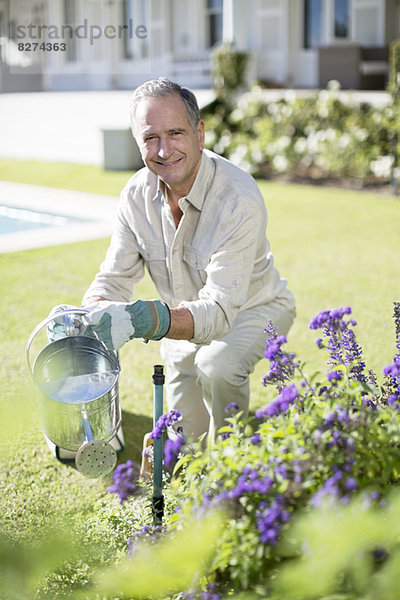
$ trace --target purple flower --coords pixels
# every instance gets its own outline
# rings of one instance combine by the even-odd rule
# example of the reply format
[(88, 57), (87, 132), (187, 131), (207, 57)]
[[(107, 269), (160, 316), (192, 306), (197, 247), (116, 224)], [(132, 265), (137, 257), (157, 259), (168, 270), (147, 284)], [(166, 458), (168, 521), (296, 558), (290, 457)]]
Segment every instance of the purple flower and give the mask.
[(184, 444), (184, 438), (180, 436), (175, 439), (176, 440), (166, 439), (164, 446), (164, 463), (167, 469), (173, 464), (181, 451), (182, 447)]
[(282, 498), (278, 496), (269, 506), (264, 502), (260, 502), (258, 508), (256, 515), (257, 528), (260, 533), (260, 541), (265, 544), (272, 546), (276, 545), (282, 525), (290, 519), (290, 514), (283, 506), (283, 502)]
[(351, 419), (347, 410), (347, 409), (339, 407), (338, 405), (337, 410), (337, 419), (339, 423), (351, 422)]
[(202, 592), (201, 600), (218, 600), (222, 599), (220, 594), (216, 592), (216, 584), (213, 582), (208, 582), (205, 589)]
[(312, 318), (309, 324), (309, 329), (319, 329), (325, 327), (335, 329), (342, 329), (345, 325), (344, 316), (351, 314), (351, 309), (352, 308), (348, 307), (336, 309), (320, 311), (317, 315)]
[(400, 376), (400, 361), (396, 361), (392, 364), (388, 365), (383, 368), (383, 373), (386, 375), (390, 375), (395, 378)]
[(155, 439), (159, 439), (162, 435), (164, 430), (165, 430), (173, 424), (181, 419), (181, 413), (177, 410), (172, 410), (167, 413), (162, 415), (161, 416), (156, 423), (151, 433), (150, 434), (150, 438)]
[[(312, 318), (309, 324), (310, 329), (322, 329), (324, 337), (328, 338), (328, 351), (330, 355), (329, 366), (334, 367), (338, 365), (343, 365), (349, 368), (349, 378), (359, 381), (366, 381), (367, 379), (364, 373), (365, 364), (362, 359), (362, 348), (357, 344), (354, 332), (351, 328), (356, 325), (355, 319), (346, 319), (345, 317), (351, 314), (351, 307), (335, 309), (322, 311)], [(322, 342), (320, 337), (317, 344), (321, 347)]]
[(337, 484), (341, 478), (342, 474), (333, 476), (328, 479), (322, 487), (315, 493), (311, 499), (311, 504), (314, 506), (319, 506), (324, 498), (324, 497), (329, 496), (333, 497), (335, 499), (339, 497), (339, 488)]
[(400, 409), (400, 394), (396, 393), (394, 393), (389, 395), (387, 401), (388, 405), (394, 407), (392, 408)]
[(325, 427), (327, 428), (331, 428), (334, 423), (336, 419), (336, 413), (337, 412), (333, 411), (328, 416), (325, 421)]
[(267, 345), (264, 353), (264, 357), (270, 359), (270, 360), (274, 359), (276, 355), (280, 352), (281, 346), (285, 343), (287, 343), (287, 338), (284, 336), (277, 336), (275, 340)]
[(235, 402), (230, 402), (225, 408), (225, 412), (228, 413), (233, 413), (239, 410), (239, 405)]
[(263, 409), (257, 410), (255, 415), (257, 419), (261, 419), (278, 415), (283, 413), (287, 411), (289, 407), (293, 404), (295, 400), (298, 396), (298, 391), (294, 383), (290, 384), (290, 385), (283, 388), (278, 396), (268, 405)]
[(271, 384), (276, 385), (279, 391), (286, 382), (292, 378), (297, 367), (298, 363), (294, 361), (295, 354), (284, 352), (281, 347), (287, 342), (286, 336), (277, 335), (277, 329), (270, 320), (267, 329), (264, 331), (268, 334), (266, 342), (266, 347), (264, 356), (270, 360), (270, 371), (263, 377), (262, 382), (264, 386)]
[(244, 467), (242, 473), (238, 478), (234, 487), (228, 490), (224, 490), (213, 497), (209, 495), (204, 498), (206, 506), (210, 506), (214, 504), (218, 506), (221, 502), (229, 502), (236, 501), (246, 494), (256, 494), (263, 497), (269, 493), (275, 481), (270, 477), (262, 473), (259, 469), (255, 469), (248, 467)]
[(320, 429), (316, 429), (312, 434), (312, 439), (314, 442), (314, 443), (318, 444), (321, 442), (322, 438), (322, 433)]
[(129, 460), (125, 463), (119, 464), (115, 469), (113, 473), (113, 484), (108, 487), (108, 492), (118, 494), (121, 504), (127, 500), (131, 496), (135, 494), (136, 488), (137, 476), (134, 469), (132, 460)]
[(261, 520), (260, 522), (259, 520), (258, 527), (261, 533), (260, 537), (260, 541), (265, 544), (267, 544), (271, 546), (276, 545), (277, 541), (278, 541), (279, 531), (280, 528), (277, 526), (270, 526), (265, 527)]
[(348, 492), (352, 492), (358, 489), (358, 484), (357, 480), (353, 477), (348, 477), (345, 482), (345, 488)]
[(137, 547), (137, 543), (139, 539), (145, 537), (150, 538), (152, 542), (156, 542), (160, 537), (166, 530), (161, 525), (151, 526), (144, 525), (140, 531), (135, 533), (133, 537), (127, 540), (128, 551), (128, 555), (133, 556), (136, 551)]
[(327, 380), (330, 381), (338, 381), (342, 379), (342, 375), (340, 372), (336, 371), (331, 371), (327, 373)]
[(383, 548), (377, 548), (373, 550), (373, 557), (376, 562), (382, 562), (387, 560), (390, 556), (388, 552)]
[[(324, 497), (330, 496), (335, 499), (339, 499), (343, 503), (347, 503), (349, 500), (349, 494), (357, 490), (359, 486), (358, 482), (353, 476), (347, 476), (344, 480), (344, 474), (342, 468), (334, 467), (335, 471), (333, 475), (326, 480), (322, 487), (314, 495), (311, 500), (311, 504), (314, 506), (319, 506)], [(348, 465), (343, 468), (346, 471), (350, 470)]]
[(399, 377), (400, 369), (400, 302), (394, 302), (394, 312), (393, 317), (395, 321), (396, 345), (398, 352), (396, 356), (394, 357), (394, 361), (392, 365), (387, 365), (383, 370), (385, 374), (391, 377), (392, 391), (396, 394), (400, 396), (400, 375)]
[(255, 433), (250, 439), (251, 444), (256, 445), (260, 444), (261, 442), (261, 437), (259, 433)]
[(352, 420), (347, 409), (343, 407), (339, 404), (328, 416), (325, 421), (325, 428), (331, 429), (334, 424), (338, 423), (342, 424), (351, 422)]
[(328, 448), (330, 448), (338, 444), (343, 441), (342, 437), (341, 432), (337, 430), (333, 430), (332, 435), (332, 441), (327, 444)]
[(287, 467), (284, 465), (279, 465), (274, 468), (274, 475), (277, 475), (283, 478), (283, 479), (287, 479)]

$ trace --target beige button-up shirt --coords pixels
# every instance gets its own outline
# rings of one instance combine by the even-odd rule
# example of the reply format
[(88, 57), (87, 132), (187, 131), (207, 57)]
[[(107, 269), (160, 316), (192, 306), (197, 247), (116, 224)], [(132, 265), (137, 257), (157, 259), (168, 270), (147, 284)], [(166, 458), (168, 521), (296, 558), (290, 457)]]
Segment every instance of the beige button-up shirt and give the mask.
[(158, 177), (145, 168), (136, 173), (128, 182), (122, 193), (115, 220), (110, 247), (97, 275), (85, 295), (84, 302), (91, 296), (100, 296), (113, 301), (128, 302), (132, 300), (135, 284), (143, 277), (145, 265), (161, 297), (171, 307), (185, 305), (192, 314), (194, 321), (194, 336), (191, 342), (203, 344), (222, 337), (229, 331), (238, 312), (270, 302), (277, 298), (285, 300), (289, 309), (294, 307), (294, 299), (273, 264), (273, 259), (266, 236), (267, 214), (263, 198), (254, 179), (248, 174), (220, 156), (205, 149), (197, 176), (189, 194), (178, 201), (183, 214), (177, 229)]

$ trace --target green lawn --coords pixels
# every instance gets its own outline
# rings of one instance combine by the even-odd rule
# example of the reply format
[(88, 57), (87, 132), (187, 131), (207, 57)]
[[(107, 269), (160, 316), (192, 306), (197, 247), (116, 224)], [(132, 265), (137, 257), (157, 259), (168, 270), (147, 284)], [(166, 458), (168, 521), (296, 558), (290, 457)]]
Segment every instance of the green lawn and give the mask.
[(42, 163), (35, 161), (18, 161), (9, 159), (0, 159), (0, 180), (47, 186), (51, 187), (114, 195), (119, 195), (120, 191), (132, 173), (125, 171), (106, 171), (100, 167), (69, 163)]
[[(268, 234), (277, 265), (296, 297), (298, 316), (290, 335), (290, 348), (308, 365), (308, 371), (324, 367), (325, 355), (314, 346), (315, 333), (307, 329), (310, 318), (321, 309), (350, 305), (358, 324), (356, 332), (368, 365), (380, 374), (383, 366), (391, 362), (395, 351), (392, 303), (400, 300), (399, 255), (400, 203), (397, 198), (369, 193), (261, 181), (260, 185), (269, 213)], [(42, 439), (35, 395), (25, 360), (25, 346), (29, 334), (57, 303), (79, 304), (86, 287), (95, 274), (107, 247), (108, 239), (87, 242), (0, 255), (1, 288), (0, 325), (2, 412), (2, 432), (0, 438), (0, 452), (2, 456), (1, 497), (0, 505), (4, 528), (11, 537), (32, 535), (59, 508), (72, 512), (91, 508), (103, 496), (110, 479), (89, 482), (72, 469), (58, 464), (51, 459)], [(127, 449), (121, 458), (139, 461), (143, 435), (151, 426), (152, 404), (152, 368), (159, 360), (157, 343), (145, 344), (135, 341), (123, 348), (121, 355), (122, 369), (120, 383)], [(117, 195), (130, 173), (107, 173), (97, 168), (74, 165), (23, 163), (0, 160), (0, 179), (45, 185), (65, 187)], [(266, 361), (259, 364), (252, 378), (252, 409), (262, 405), (272, 394), (261, 386), (260, 381), (268, 366)], [(155, 291), (147, 278), (137, 288), (136, 297), (154, 297)]]

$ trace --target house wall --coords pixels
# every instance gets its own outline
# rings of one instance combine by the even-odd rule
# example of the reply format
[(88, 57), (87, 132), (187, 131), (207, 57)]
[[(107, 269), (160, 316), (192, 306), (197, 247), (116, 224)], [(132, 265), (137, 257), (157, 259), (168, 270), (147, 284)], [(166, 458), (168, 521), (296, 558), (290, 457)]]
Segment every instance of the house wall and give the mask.
[[(131, 12), (126, 17), (132, 19), (135, 25), (142, 24), (148, 28), (147, 40), (135, 38), (127, 39), (127, 49), (121, 39), (112, 40), (102, 37), (91, 44), (79, 39), (68, 41), (69, 49), (67, 53), (57, 52), (46, 53), (46, 63), (39, 83), (49, 90), (94, 89), (131, 89), (149, 78), (161, 75), (173, 78), (183, 84), (198, 88), (211, 86), (211, 59), (212, 49), (208, 47), (208, 37), (206, 16), (207, 0), (135, 0), (126, 3)], [(230, 10), (224, 13), (232, 19), (231, 27), (225, 29), (225, 34), (231, 30), (236, 49), (250, 52), (251, 58), (248, 73), (249, 81), (259, 79), (281, 86), (310, 88), (319, 86), (319, 56), (317, 48), (304, 49), (304, 0), (227, 0)], [(327, 46), (354, 44), (365, 46), (383, 46), (400, 36), (400, 0), (351, 0), (350, 40), (334, 40), (333, 17), (334, 0), (322, 0), (324, 11), (320, 44)], [(94, 2), (87, 0), (74, 0), (76, 7), (75, 23), (81, 23), (85, 19), (104, 28), (108, 24), (123, 24), (123, 0)], [(63, 0), (34, 1), (28, 5), (41, 5), (46, 23), (65, 23)], [(23, 14), (27, 0), (13, 0), (14, 10)], [(0, 8), (8, 3), (0, 0)]]
[[(0, 92), (12, 92), (41, 91), (43, 87), (42, 62), (39, 57), (34, 59), (31, 53), (27, 52), (23, 52), (18, 49), (18, 42), (23, 41), (9, 38), (11, 30), (16, 34), (16, 18), (15, 4), (12, 6), (8, 0), (0, 0)], [(32, 22), (37, 14), (41, 12), (41, 7), (35, 3), (27, 3), (25, 0), (22, 6), (23, 10), (22, 13), (23, 17), (22, 24)]]
[(195, 55), (200, 49), (200, 37), (203, 33), (199, 27), (193, 27), (193, 23), (195, 23), (199, 17), (198, 12), (201, 10), (194, 0), (173, 0), (172, 5), (171, 34), (171, 42), (173, 54), (180, 59), (186, 56)]
[(304, 49), (304, 0), (299, 0), (290, 3), (289, 12), (291, 49), (290, 50), (289, 73), (288, 82), (291, 87), (299, 87), (312, 88), (317, 86), (318, 60), (318, 53), (316, 49), (312, 48)]
[(256, 66), (256, 70), (258, 79), (269, 81), (279, 84), (284, 85), (287, 81), (289, 69), (288, 60), (289, 30), (289, 21), (288, 17), (289, 5), (289, 0), (255, 0), (253, 3), (253, 11), (247, 11), (251, 19), (250, 23), (251, 39), (248, 39), (248, 48), (252, 51)]
[(207, 48), (207, 33), (205, 29), (206, 13), (206, 0), (172, 0), (171, 47), (171, 62), (169, 73), (171, 78), (184, 85), (196, 88), (211, 87), (211, 50)]
[[(292, 42), (289, 54), (289, 61), (288, 82), (297, 87), (319, 87), (325, 83), (321, 80), (320, 55), (325, 53), (328, 57), (328, 64), (333, 61), (333, 67), (335, 62), (334, 49), (337, 48), (346, 71), (346, 56), (348, 52), (348, 61), (351, 62), (351, 57), (355, 55), (357, 46), (386, 46), (389, 39), (396, 39), (399, 35), (400, 10), (398, 0), (355, 0), (351, 1), (350, 26), (350, 35), (348, 39), (335, 39), (334, 30), (334, 0), (323, 0), (323, 20), (321, 34), (321, 51), (317, 48), (305, 49), (303, 37), (304, 25), (304, 0), (290, 0), (290, 38)], [(356, 72), (352, 79), (353, 85), (357, 87), (359, 78)], [(329, 50), (325, 51), (323, 47), (332, 48), (332, 61), (329, 57)], [(338, 62), (337, 69), (333, 69), (332, 73), (341, 73), (341, 68)], [(350, 83), (350, 79), (343, 74), (345, 86)], [(358, 72), (359, 66), (355, 65), (354, 70)]]
[(381, 46), (385, 44), (385, 24), (386, 0), (353, 0), (352, 5), (351, 23), (352, 35), (353, 40), (365, 46)]
[[(47, 67), (45, 71), (47, 89), (56, 91), (93, 89), (97, 90), (108, 89), (112, 86), (112, 67), (115, 60), (114, 48), (106, 55), (104, 51), (104, 44), (107, 40), (100, 38), (92, 45), (85, 39), (66, 39), (67, 47), (67, 52), (49, 52), (47, 58)], [(76, 0), (75, 5), (74, 25), (84, 23), (85, 18), (89, 23), (103, 27), (107, 24), (115, 22), (112, 10), (113, 6), (102, 3), (88, 3)], [(69, 24), (64, 13), (62, 0), (54, 0), (48, 3), (48, 22), (54, 24)]]

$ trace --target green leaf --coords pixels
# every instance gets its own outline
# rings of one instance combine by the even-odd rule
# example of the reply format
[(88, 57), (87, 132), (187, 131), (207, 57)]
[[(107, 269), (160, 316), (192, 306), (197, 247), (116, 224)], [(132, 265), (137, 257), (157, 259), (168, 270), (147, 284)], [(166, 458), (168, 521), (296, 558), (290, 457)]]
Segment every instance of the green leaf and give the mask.
[(128, 558), (114, 568), (100, 572), (95, 579), (97, 589), (108, 596), (120, 595), (134, 599), (146, 598), (149, 596), (163, 598), (169, 593), (183, 591), (190, 587), (196, 579), (200, 577), (204, 571), (207, 561), (213, 556), (215, 544), (222, 531), (223, 519), (221, 513), (214, 513), (202, 520), (193, 520), (177, 533), (154, 545), (144, 542), (138, 545), (133, 556)]

